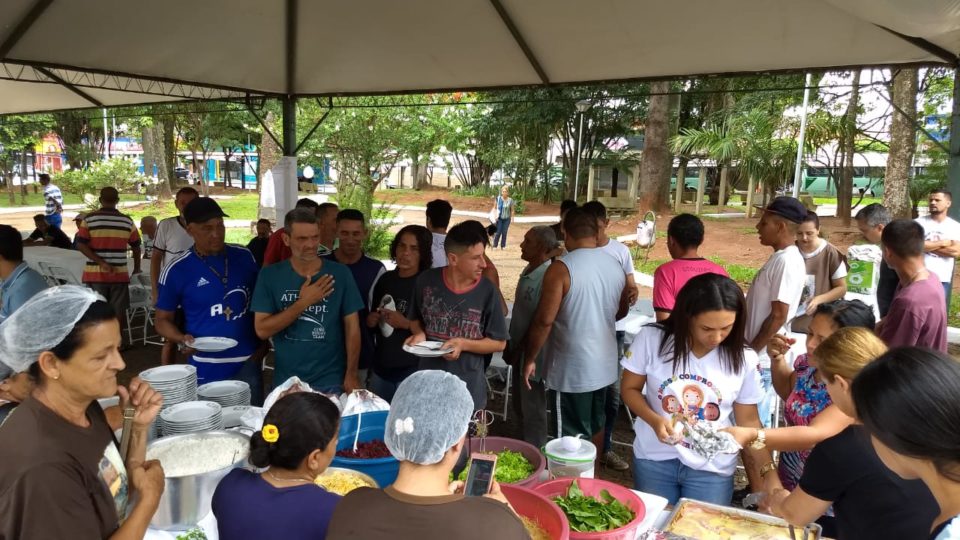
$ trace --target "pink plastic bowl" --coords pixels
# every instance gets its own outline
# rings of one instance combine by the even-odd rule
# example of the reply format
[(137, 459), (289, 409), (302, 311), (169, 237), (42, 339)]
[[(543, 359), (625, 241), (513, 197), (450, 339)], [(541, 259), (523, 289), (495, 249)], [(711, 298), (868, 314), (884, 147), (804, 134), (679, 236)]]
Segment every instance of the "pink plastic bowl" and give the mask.
[(645, 517), (645, 506), (641, 499), (629, 489), (611, 482), (592, 478), (559, 478), (539, 485), (534, 488), (535, 492), (548, 498), (552, 502), (554, 497), (565, 496), (572, 481), (576, 480), (580, 489), (585, 495), (597, 497), (602, 490), (606, 489), (611, 495), (631, 509), (635, 514), (635, 518), (625, 526), (610, 531), (585, 533), (571, 530), (569, 536), (570, 540), (595, 540), (599, 539), (610, 540), (634, 540), (639, 526)]
[[(506, 450), (517, 452), (523, 455), (534, 467), (533, 473), (525, 479), (511, 485), (532, 488), (539, 482), (540, 477), (546, 466), (546, 460), (542, 453), (534, 446), (521, 440), (502, 437), (486, 437), (484, 446), (485, 451), (497, 453)], [(480, 438), (470, 438), (470, 444), (464, 446), (464, 460), (469, 457), (468, 451), (479, 452), (480, 444)]]
[(518, 514), (536, 522), (554, 539), (561, 540), (568, 540), (570, 536), (569, 523), (564, 513), (555, 503), (531, 489), (509, 484), (502, 484), (499, 488)]

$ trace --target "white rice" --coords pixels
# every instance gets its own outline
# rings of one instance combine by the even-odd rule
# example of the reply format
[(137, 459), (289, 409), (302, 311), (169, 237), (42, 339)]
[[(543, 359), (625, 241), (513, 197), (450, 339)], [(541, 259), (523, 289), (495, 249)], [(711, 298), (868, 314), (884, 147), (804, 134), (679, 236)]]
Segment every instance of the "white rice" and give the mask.
[(249, 453), (249, 442), (230, 437), (217, 437), (213, 438), (191, 438), (150, 448), (147, 452), (146, 459), (155, 459), (160, 461), (166, 477), (178, 477), (202, 474), (231, 466), (239, 460), (245, 459)]

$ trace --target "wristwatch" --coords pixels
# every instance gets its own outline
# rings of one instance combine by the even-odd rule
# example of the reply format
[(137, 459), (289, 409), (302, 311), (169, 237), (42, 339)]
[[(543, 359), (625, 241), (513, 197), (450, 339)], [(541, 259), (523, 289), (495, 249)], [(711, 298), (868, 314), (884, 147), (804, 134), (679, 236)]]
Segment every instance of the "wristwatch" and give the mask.
[(758, 429), (756, 439), (750, 443), (750, 447), (755, 450), (761, 450), (766, 447), (765, 436), (765, 431), (762, 429)]

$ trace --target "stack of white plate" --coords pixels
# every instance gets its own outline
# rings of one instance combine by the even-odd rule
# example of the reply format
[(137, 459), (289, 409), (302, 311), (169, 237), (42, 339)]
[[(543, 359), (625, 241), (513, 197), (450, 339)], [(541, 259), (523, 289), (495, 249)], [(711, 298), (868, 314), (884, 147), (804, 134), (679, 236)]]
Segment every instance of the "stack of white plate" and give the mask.
[(212, 401), (217, 403), (224, 407), (239, 406), (249, 406), (251, 402), (251, 391), (248, 383), (242, 381), (230, 380), (223, 380), (202, 385), (197, 388), (197, 397), (201, 400)]
[(241, 420), (242, 416), (252, 407), (245, 405), (239, 405), (237, 406), (230, 406), (222, 407), (222, 411), (224, 423), (224, 428), (227, 429), (238, 427), (242, 425)]
[(167, 436), (185, 433), (189, 433), (222, 430), (224, 426), (221, 405), (208, 401), (190, 401), (177, 404), (163, 410), (159, 416), (159, 427), (163, 436)]
[(179, 403), (197, 400), (197, 371), (195, 366), (183, 364), (154, 367), (140, 373), (140, 377), (164, 397), (163, 410)]

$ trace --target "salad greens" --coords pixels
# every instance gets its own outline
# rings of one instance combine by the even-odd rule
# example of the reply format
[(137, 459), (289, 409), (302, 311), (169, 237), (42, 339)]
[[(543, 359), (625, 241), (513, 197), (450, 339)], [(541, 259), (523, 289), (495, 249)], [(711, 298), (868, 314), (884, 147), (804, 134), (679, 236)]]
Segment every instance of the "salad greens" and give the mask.
[(182, 534), (177, 536), (176, 540), (207, 540), (207, 537), (203, 530), (198, 527), (195, 527)]
[(554, 502), (563, 510), (567, 517), (572, 531), (581, 532), (601, 532), (616, 529), (626, 525), (634, 519), (635, 515), (633, 511), (614, 497), (605, 489), (600, 492), (599, 499), (585, 495), (580, 489), (575, 479), (570, 485), (565, 496), (554, 497)]
[[(526, 479), (534, 472), (534, 468), (528, 459), (518, 452), (508, 450), (504, 450), (500, 452), (487, 452), (497, 455), (497, 460), (495, 472), (495, 480), (499, 483), (516, 483)], [(470, 463), (468, 460), (467, 467), (458, 475), (458, 480), (465, 481), (469, 470)]]

